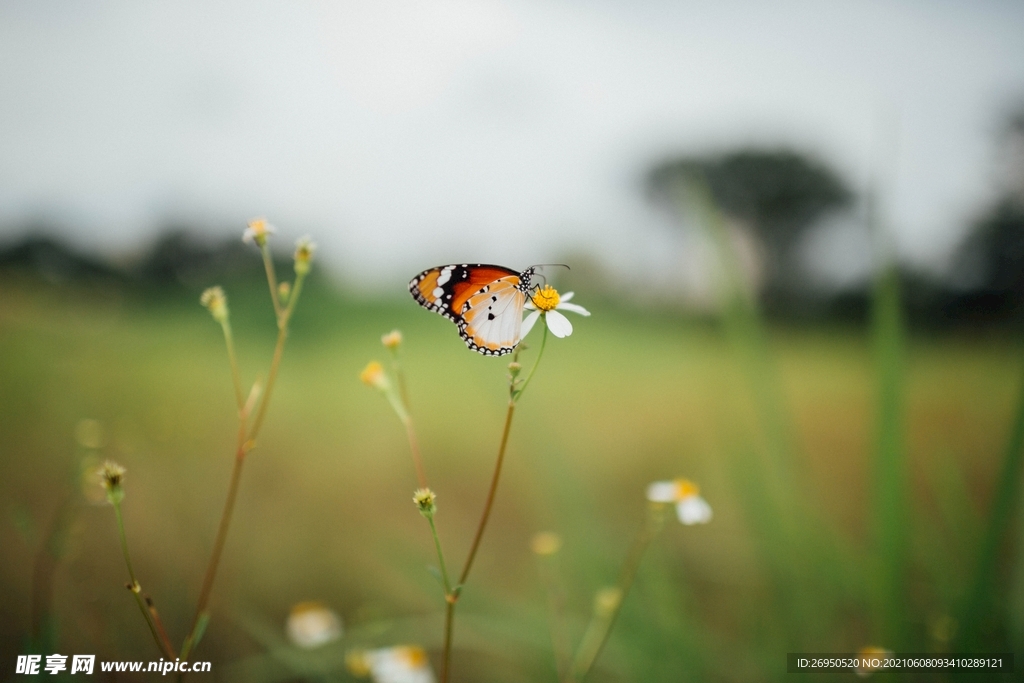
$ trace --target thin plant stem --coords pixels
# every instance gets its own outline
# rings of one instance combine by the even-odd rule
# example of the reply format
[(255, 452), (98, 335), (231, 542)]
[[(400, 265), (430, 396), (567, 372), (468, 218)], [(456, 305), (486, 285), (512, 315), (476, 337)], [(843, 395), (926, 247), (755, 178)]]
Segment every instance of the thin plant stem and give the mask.
[(510, 397), (497, 458), (484, 508), (470, 549), (451, 598), (448, 602), (446, 611), (443, 665), (441, 683), (447, 683), (450, 670), (450, 663), (455, 605), (467, 580), (481, 542), (493, 505), (502, 469), (515, 410), (518, 401), (541, 361), (547, 336), (547, 327), (545, 323), (542, 342), (538, 356), (529, 374), (521, 387), (516, 391), (514, 378), (510, 383)]
[(512, 395), (513, 402), (518, 401), (531, 381), (543, 355), (544, 350), (548, 334), (548, 330), (546, 320), (542, 320), (542, 325), (543, 329), (542, 340), (537, 359), (523, 383), (517, 390), (513, 386)]
[(460, 585), (465, 584), (473, 564), (492, 509), (501, 473), (516, 404), (515, 400), (510, 400), (509, 402), (498, 455), (484, 508), (468, 555), (458, 581)]
[(271, 252), (265, 240), (260, 246), (261, 254), (265, 268), (270, 294), (279, 327), (281, 323), (282, 309), (279, 298), (278, 287)]
[(660, 504), (651, 504), (645, 523), (633, 544), (622, 567), (616, 587), (619, 592), (617, 602), (609, 612), (601, 614), (596, 610), (581, 642), (573, 662), (572, 671), (569, 681), (582, 681), (590, 670), (606, 644), (628, 592), (633, 584), (638, 570), (647, 549), (663, 527), (664, 521), (664, 506)]
[(442, 665), (441, 683), (448, 683), (449, 679), (450, 665), (453, 631), (454, 612), (456, 601), (449, 599), (446, 603), (445, 626), (444, 645)]
[(182, 648), (181, 656), (183, 660), (187, 657), (195, 643), (198, 627), (202, 623), (226, 540), (241, 477), (242, 469), (245, 459), (245, 452), (243, 447), (237, 451), (233, 468), (226, 501), (219, 524), (211, 558), (206, 571), (200, 594), (192, 627), (188, 636)]
[(229, 319), (226, 316), (221, 323), (227, 348), (231, 368), (237, 406), (239, 411), (243, 410), (245, 401), (242, 386), (239, 368), (236, 356), (232, 332)]
[(442, 549), (432, 514), (426, 515), (426, 517), (430, 526), (439, 562), (442, 577), (446, 600), (450, 602), (452, 599), (452, 588), (447, 570), (445, 561)]
[(268, 374), (267, 382), (258, 411), (249, 432), (248, 441), (254, 441), (261, 428), (274, 387), (288, 332), (288, 326), (292, 312), (301, 292), (304, 277), (300, 274), (296, 279), (294, 287), (289, 299), (288, 307), (280, 313), (279, 322), (279, 331), (270, 370)]
[(420, 488), (428, 488), (428, 484), (421, 453), (411, 414), (406, 382), (399, 361), (397, 348), (391, 348), (392, 368), (398, 387), (397, 399), (401, 402), (402, 409), (395, 408), (405, 428)]
[(157, 626), (154, 620), (154, 616), (146, 606), (141, 595), (141, 587), (136, 577), (130, 557), (122, 515), (119, 501), (112, 501), (118, 528), (120, 541), (123, 554), (129, 574), (130, 582), (127, 587), (131, 591), (148, 626), (155, 642), (160, 652), (172, 660), (175, 656), (173, 648), (166, 638), (166, 633), (161, 626), (159, 630), (164, 633), (165, 638), (161, 639)]
[(246, 436), (246, 426), (249, 411), (244, 407), (239, 414), (239, 427), (236, 454), (226, 499), (212, 553), (204, 578), (192, 626), (183, 646), (181, 658), (186, 658), (202, 633), (207, 619), (206, 610), (226, 540), (236, 500), (243, 467), (247, 453), (255, 446), (255, 439), (262, 425), (271, 396), (287, 337), (289, 320), (299, 296), (304, 278), (303, 274), (298, 274), (286, 309), (282, 311), (277, 299), (276, 284), (272, 263), (269, 259), (269, 251), (264, 244), (262, 250), (278, 321), (278, 334), (267, 382), (257, 414)]

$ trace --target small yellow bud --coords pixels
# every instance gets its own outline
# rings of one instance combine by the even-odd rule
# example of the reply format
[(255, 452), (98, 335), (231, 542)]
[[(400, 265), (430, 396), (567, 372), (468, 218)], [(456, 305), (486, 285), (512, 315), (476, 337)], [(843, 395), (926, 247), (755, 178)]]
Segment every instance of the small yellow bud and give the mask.
[(306, 275), (310, 269), (310, 263), (316, 246), (307, 235), (297, 240), (294, 256), (294, 268), (297, 275)]
[(98, 473), (101, 485), (105, 489), (108, 501), (113, 504), (119, 503), (124, 498), (124, 492), (122, 486), (126, 472), (125, 468), (113, 461), (107, 459), (99, 469)]
[(594, 611), (596, 616), (603, 618), (607, 618), (613, 615), (618, 608), (622, 598), (622, 590), (617, 587), (604, 587), (596, 593), (594, 601)]
[(381, 341), (384, 346), (390, 350), (394, 350), (399, 347), (403, 340), (401, 332), (397, 330), (392, 330), (392, 331), (382, 336)]
[(514, 361), (509, 363), (508, 368), (510, 375), (514, 378), (519, 375), (522, 369), (522, 365), (519, 363)]
[(243, 242), (254, 242), (261, 248), (265, 245), (269, 236), (275, 232), (274, 228), (263, 218), (257, 218), (250, 221), (247, 228), (243, 233)]
[(436, 495), (430, 488), (421, 488), (414, 492), (413, 500), (420, 512), (425, 516), (432, 516), (436, 511)]
[(531, 538), (531, 549), (535, 554), (545, 556), (552, 555), (559, 551), (562, 545), (562, 540), (560, 536), (553, 532), (540, 532)]
[(292, 288), (290, 282), (285, 281), (278, 284), (278, 295), (279, 299), (282, 304), (287, 304)]
[(215, 286), (209, 288), (204, 291), (200, 298), (200, 303), (209, 310), (215, 320), (222, 323), (228, 319), (228, 312), (226, 296), (223, 290), (220, 286)]
[(545, 312), (553, 310), (557, 307), (560, 302), (560, 297), (557, 291), (549, 285), (545, 285), (544, 287), (537, 290), (532, 297), (533, 304), (541, 311)]
[(385, 392), (389, 387), (389, 382), (382, 366), (378, 361), (371, 361), (359, 375), (361, 381), (367, 385)]
[(678, 479), (674, 481), (677, 488), (677, 492), (676, 495), (678, 501), (693, 496), (699, 495), (700, 490), (697, 484), (687, 479)]

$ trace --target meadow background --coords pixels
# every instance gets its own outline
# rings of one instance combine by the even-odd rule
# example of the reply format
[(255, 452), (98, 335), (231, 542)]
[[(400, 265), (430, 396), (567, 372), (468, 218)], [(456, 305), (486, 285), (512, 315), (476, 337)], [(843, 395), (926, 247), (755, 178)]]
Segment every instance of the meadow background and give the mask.
[[(591, 681), (783, 680), (787, 652), (853, 652), (870, 645), (906, 652), (1019, 652), (1024, 639), (1024, 572), (1020, 458), (1024, 431), (1024, 109), (1023, 13), (1011, 3), (781, 5), (771, 12), (738, 2), (711, 9), (668, 3), (320, 3), (160, 7), (116, 2), (64, 12), (15, 1), (0, 4), (0, 82), (10, 94), (0, 113), (0, 321), (0, 665), (12, 679), (17, 653), (94, 653), (103, 660), (160, 658), (129, 594), (112, 511), (86, 473), (107, 457), (127, 467), (124, 515), (136, 571), (177, 645), (188, 630), (230, 475), (237, 419), (222, 333), (197, 300), (208, 285), (226, 288), (244, 384), (266, 372), (277, 332), (257, 251), (239, 241), (246, 221), (263, 213), (282, 230), (272, 241), (282, 279), (289, 279), (292, 239), (307, 231), (321, 247), (295, 316), (273, 400), (244, 477), (212, 604), (212, 622), (193, 659), (211, 659), (216, 681), (350, 680), (343, 661), (350, 648), (421, 643), (438, 665), (444, 616), (429, 531), (410, 500), (417, 482), (402, 427), (384, 399), (357, 379), (368, 360), (387, 360), (380, 335), (399, 328), (409, 395), (450, 565), (462, 562), (485, 498), (507, 402), (506, 361), (469, 353), (450, 323), (416, 306), (405, 287), (416, 272), (445, 262), (568, 263), (572, 271), (546, 270), (553, 284), (592, 311), (567, 339), (553, 339), (516, 415), (496, 506), (455, 624), (454, 681), (556, 681), (544, 590), (529, 539), (550, 530), (565, 540), (558, 557), (573, 638), (582, 635), (596, 590), (612, 583), (645, 515), (647, 483), (682, 476), (697, 482), (715, 512), (711, 524), (686, 528), (671, 520), (647, 554)], [(344, 638), (311, 652), (288, 643), (283, 626), (292, 605), (318, 599), (342, 615)], [(681, 177), (704, 179), (707, 202), (676, 194)]]

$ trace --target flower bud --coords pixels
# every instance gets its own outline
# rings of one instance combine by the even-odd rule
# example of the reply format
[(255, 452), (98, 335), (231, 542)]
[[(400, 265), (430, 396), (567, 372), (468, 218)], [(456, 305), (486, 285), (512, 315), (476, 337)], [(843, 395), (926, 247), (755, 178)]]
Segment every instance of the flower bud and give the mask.
[(368, 386), (378, 389), (385, 392), (390, 387), (387, 377), (381, 364), (376, 361), (371, 361), (359, 375), (361, 381)]
[(215, 286), (209, 288), (204, 291), (200, 298), (200, 303), (209, 310), (214, 319), (218, 322), (222, 323), (226, 321), (228, 317), (228, 311), (225, 293), (220, 286)]
[(265, 245), (269, 236), (276, 231), (264, 218), (257, 218), (250, 221), (247, 228), (243, 233), (243, 242), (254, 242), (261, 248)]
[(304, 276), (309, 272), (311, 259), (316, 248), (316, 246), (307, 235), (297, 240), (294, 256), (294, 268), (297, 275)]
[(436, 495), (430, 488), (422, 488), (415, 490), (413, 498), (414, 502), (421, 513), (426, 517), (432, 516), (436, 511)]
[(122, 485), (126, 471), (125, 468), (113, 461), (108, 460), (100, 467), (98, 472), (100, 483), (106, 492), (108, 502), (112, 504), (118, 504), (123, 500), (124, 494)]
[(384, 346), (390, 350), (394, 350), (399, 347), (403, 340), (401, 332), (396, 329), (382, 336), (381, 341)]

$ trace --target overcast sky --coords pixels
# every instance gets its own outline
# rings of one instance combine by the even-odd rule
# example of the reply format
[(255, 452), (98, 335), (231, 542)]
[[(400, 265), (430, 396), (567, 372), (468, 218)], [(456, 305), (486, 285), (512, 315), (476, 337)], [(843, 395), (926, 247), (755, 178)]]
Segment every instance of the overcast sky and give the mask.
[(670, 271), (688, 246), (645, 204), (638, 183), (647, 165), (671, 152), (692, 153), (749, 144), (785, 145), (814, 153), (834, 165), (856, 189), (863, 189), (872, 167), (883, 169), (885, 209), (906, 258), (937, 264), (956, 242), (966, 222), (991, 196), (998, 127), (1010, 107), (1024, 100), (1024, 3), (1007, 1), (703, 2), (600, 0), (379, 0), (328, 2), (210, 0), (74, 2), (0, 1), (0, 231), (37, 217), (62, 225), (82, 244), (124, 252), (143, 247), (160, 224), (176, 218), (241, 231), (247, 218), (264, 214), (290, 238), (310, 232), (336, 267), (354, 276), (383, 279), (449, 261), (492, 261), (518, 268), (586, 247), (619, 271)]

